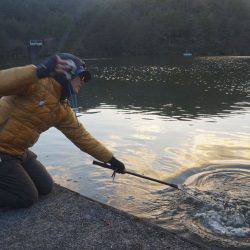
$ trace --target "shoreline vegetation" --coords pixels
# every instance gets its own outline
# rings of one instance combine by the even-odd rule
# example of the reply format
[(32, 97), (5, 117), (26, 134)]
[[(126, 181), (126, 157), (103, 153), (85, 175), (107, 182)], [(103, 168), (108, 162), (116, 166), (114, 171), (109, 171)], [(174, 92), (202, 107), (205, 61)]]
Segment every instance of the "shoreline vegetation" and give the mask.
[(90, 57), (108, 57), (134, 55), (152, 55), (173, 54), (182, 55), (186, 50), (196, 55), (249, 55), (250, 25), (250, 2), (246, 0), (178, 0), (168, 0), (164, 1), (158, 0), (77, 0), (73, 1), (61, 0), (50, 1), (26, 0), (22, 1), (16, 0), (1, 0), (0, 5), (0, 57), (10, 59), (22, 58), (27, 55), (27, 47), (31, 39), (39, 39), (43, 41), (43, 47), (36, 52), (42, 57), (58, 51), (66, 51)]

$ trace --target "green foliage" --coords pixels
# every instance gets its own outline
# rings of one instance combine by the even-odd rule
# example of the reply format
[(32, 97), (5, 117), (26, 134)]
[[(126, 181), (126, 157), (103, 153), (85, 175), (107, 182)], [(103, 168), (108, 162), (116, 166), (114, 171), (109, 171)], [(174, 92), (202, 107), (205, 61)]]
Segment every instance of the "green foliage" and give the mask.
[(181, 53), (187, 49), (199, 54), (249, 54), (250, 28), (250, 7), (249, 0), (139, 0), (45, 0), (41, 1), (35, 0), (0, 0), (0, 56), (22, 55), (26, 53), (27, 42), (31, 39), (55, 38), (57, 42), (51, 47), (41, 53), (47, 53), (53, 51), (69, 51), (87, 56), (112, 56), (146, 54), (152, 55), (172, 52)]

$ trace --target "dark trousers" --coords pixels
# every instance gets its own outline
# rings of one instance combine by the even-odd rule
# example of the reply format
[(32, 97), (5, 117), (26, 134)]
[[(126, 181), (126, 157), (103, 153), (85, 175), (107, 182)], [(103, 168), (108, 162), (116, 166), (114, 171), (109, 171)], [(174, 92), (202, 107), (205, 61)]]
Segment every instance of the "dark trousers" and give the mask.
[(28, 150), (22, 157), (17, 157), (6, 154), (0, 152), (0, 207), (25, 208), (30, 206), (36, 202), (39, 195), (45, 195), (51, 192), (53, 186), (53, 182), (52, 178), (46, 170), (44, 166), (36, 159), (37, 157), (32, 151)]

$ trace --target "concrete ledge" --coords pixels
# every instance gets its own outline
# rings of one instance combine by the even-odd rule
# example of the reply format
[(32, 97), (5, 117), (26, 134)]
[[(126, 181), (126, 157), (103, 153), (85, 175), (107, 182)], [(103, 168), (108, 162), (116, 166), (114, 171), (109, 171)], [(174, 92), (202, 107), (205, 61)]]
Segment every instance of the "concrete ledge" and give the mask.
[(29, 209), (13, 210), (0, 210), (0, 249), (79, 249), (176, 249), (200, 249), (202, 248), (177, 236), (168, 232), (161, 228), (118, 210), (87, 198), (79, 194), (62, 187), (55, 185), (53, 192), (48, 196), (40, 198), (39, 202)]

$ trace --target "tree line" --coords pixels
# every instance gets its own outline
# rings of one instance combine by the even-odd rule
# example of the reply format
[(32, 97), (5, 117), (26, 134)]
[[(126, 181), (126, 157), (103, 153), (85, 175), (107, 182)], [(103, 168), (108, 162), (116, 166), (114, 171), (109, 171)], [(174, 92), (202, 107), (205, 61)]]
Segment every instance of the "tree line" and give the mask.
[(183, 53), (186, 49), (197, 55), (249, 55), (250, 29), (250, 0), (135, 0), (42, 0), (0, 0), (0, 58), (20, 57), (26, 55), (29, 39), (42, 39), (46, 42), (39, 54), (44, 55), (59, 51), (67, 51), (87, 57), (119, 56), (124, 55), (152, 55), (174, 53)]

